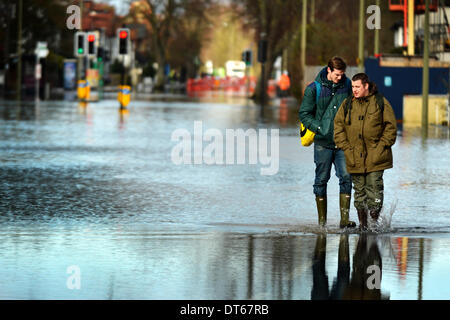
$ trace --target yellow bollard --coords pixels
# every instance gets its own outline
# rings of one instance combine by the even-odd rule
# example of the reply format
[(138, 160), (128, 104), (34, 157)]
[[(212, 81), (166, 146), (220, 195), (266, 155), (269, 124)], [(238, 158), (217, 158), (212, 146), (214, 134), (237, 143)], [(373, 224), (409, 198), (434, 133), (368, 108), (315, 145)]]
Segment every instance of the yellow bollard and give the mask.
[(90, 94), (90, 89), (89, 82), (85, 80), (79, 80), (78, 82), (78, 86), (77, 91), (79, 101), (80, 100), (86, 101), (89, 100)]
[(119, 104), (120, 102), (121, 109), (126, 109), (130, 101), (130, 98), (131, 90), (130, 86), (125, 85), (123, 86), (119, 86), (118, 98)]
[(79, 101), (80, 100), (85, 100), (86, 98), (86, 81), (84, 80), (79, 80), (78, 82), (78, 86), (77, 91)]

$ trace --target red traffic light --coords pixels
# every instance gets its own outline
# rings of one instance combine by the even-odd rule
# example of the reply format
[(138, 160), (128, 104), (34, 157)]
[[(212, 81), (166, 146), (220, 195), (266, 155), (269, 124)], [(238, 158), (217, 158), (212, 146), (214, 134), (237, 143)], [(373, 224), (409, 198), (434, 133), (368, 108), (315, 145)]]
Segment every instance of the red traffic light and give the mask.
[(119, 36), (120, 39), (126, 39), (128, 35), (128, 32), (126, 31), (120, 31)]
[(88, 41), (90, 42), (94, 42), (95, 40), (95, 35), (91, 34), (89, 35), (88, 36)]

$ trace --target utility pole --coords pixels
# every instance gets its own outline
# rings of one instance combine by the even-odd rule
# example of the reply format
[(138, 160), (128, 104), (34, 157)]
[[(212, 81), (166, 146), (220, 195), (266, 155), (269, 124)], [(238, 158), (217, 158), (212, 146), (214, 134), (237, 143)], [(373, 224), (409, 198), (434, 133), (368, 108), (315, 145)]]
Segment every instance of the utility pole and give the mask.
[(7, 3), (6, 5), (7, 9), (6, 20), (5, 41), (4, 54), (4, 90), (3, 95), (5, 100), (7, 96), (7, 89), (9, 84), (8, 81), (8, 75), (10, 67), (9, 61), (10, 43), (10, 26), (12, 6), (11, 4)]
[[(374, 55), (376, 55), (380, 53), (380, 46), (379, 33), (379, 29), (377, 28), (375, 28), (374, 35)], [(376, 0), (376, 3), (377, 7), (380, 7), (380, 0)]]
[(360, 5), (359, 26), (359, 31), (358, 52), (358, 68), (359, 72), (363, 72), (364, 70), (364, 41), (365, 11), (364, 0), (360, 0)]
[(408, 56), (413, 56), (415, 52), (414, 37), (414, 0), (408, 0)]
[(424, 266), (423, 262), (424, 258), (424, 240), (423, 238), (419, 240), (419, 275), (418, 294), (418, 300), (422, 300), (423, 284), (423, 272)]
[(262, 113), (265, 105), (267, 92), (266, 87), (265, 75), (266, 71), (265, 69), (265, 65), (267, 58), (267, 44), (266, 35), (265, 33), (261, 33), (260, 39), (258, 45), (258, 60), (261, 64), (261, 68), (260, 93), (261, 111)]
[(303, 0), (302, 14), (301, 29), (301, 64), (302, 84), (302, 88), (303, 90), (305, 80), (306, 66), (306, 60), (305, 62), (306, 56), (306, 30), (307, 10), (307, 0)]
[(16, 86), (16, 100), (20, 101), (21, 99), (21, 92), (22, 70), (22, 22), (23, 0), (19, 0), (18, 5), (18, 9), (17, 13), (18, 15), (18, 26), (17, 45), (17, 49), (18, 63), (17, 67)]
[(282, 54), (282, 58), (281, 71), (283, 72), (284, 70), (288, 70), (288, 48), (284, 48), (286, 49), (283, 49)]
[(423, 67), (423, 78), (422, 95), (423, 99), (422, 106), (422, 137), (427, 139), (428, 135), (428, 104), (429, 82), (429, 40), (430, 36), (429, 29), (429, 0), (425, 0), (425, 10), (424, 33), (424, 44)]

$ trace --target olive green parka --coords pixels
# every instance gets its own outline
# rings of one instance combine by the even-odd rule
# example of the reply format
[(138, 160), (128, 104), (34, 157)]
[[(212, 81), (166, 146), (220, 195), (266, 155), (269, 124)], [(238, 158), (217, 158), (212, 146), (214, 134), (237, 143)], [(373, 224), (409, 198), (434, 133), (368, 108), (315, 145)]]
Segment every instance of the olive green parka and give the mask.
[(393, 167), (393, 159), (391, 147), (395, 143), (397, 130), (395, 114), (389, 102), (383, 96), (384, 102), (384, 107), (382, 112), (376, 101), (375, 92), (371, 92), (368, 96), (360, 98), (350, 97), (353, 100), (350, 108), (344, 120), (345, 106), (346, 100), (341, 105), (334, 120), (334, 138), (336, 146), (344, 151), (346, 161), (347, 171), (352, 174), (366, 173), (388, 169)]

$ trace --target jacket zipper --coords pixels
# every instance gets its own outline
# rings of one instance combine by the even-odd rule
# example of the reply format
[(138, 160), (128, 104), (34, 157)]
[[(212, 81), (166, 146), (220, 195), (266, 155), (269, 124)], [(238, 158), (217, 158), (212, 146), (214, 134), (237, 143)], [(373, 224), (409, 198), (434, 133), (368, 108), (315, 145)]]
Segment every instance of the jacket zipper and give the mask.
[(362, 140), (364, 148), (365, 153), (364, 158), (364, 173), (367, 173), (367, 168), (366, 161), (368, 152), (367, 151), (367, 147), (365, 143), (364, 136), (364, 124), (365, 124), (368, 107), (368, 106), (370, 103), (370, 101), (368, 101), (368, 105), (365, 105), (365, 102), (364, 105), (365, 109), (364, 110), (364, 115), (361, 117), (363, 117), (361, 121), (362, 121)]

